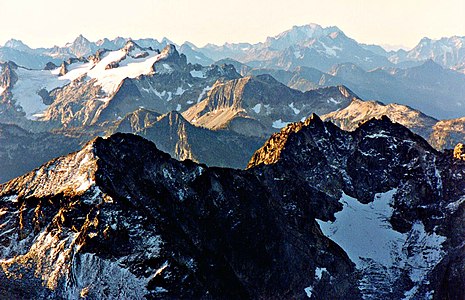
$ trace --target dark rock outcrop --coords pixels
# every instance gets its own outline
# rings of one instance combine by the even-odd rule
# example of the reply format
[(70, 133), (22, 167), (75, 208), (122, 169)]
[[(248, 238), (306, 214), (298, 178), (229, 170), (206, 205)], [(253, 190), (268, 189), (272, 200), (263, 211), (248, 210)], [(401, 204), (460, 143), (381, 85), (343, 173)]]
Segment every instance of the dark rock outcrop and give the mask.
[[(255, 153), (246, 171), (207, 167), (188, 160), (176, 161), (143, 138), (128, 134), (120, 134), (93, 140), (80, 151), (54, 160), (35, 170), (0, 187), (0, 220), (3, 226), (0, 230), (0, 295), (48, 298), (76, 298), (82, 295), (91, 298), (302, 298), (306, 296), (316, 299), (406, 298), (461, 299), (463, 287), (465, 230), (463, 223), (465, 186), (465, 162), (436, 151), (425, 140), (385, 117), (368, 121), (352, 132), (347, 132), (313, 114), (310, 119), (284, 128)], [(348, 245), (338, 238), (337, 231), (358, 230)], [(179, 123), (180, 116), (171, 113), (166, 120)], [(387, 241), (379, 241), (379, 236), (394, 237)], [(366, 251), (354, 256), (361, 249)]]

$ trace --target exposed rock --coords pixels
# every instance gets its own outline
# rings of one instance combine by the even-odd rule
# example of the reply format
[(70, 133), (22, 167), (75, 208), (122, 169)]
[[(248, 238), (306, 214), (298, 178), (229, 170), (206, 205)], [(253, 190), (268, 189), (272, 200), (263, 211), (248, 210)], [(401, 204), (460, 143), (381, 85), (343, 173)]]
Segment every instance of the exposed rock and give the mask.
[(464, 149), (465, 147), (462, 143), (458, 143), (454, 148), (453, 154), (454, 158), (462, 160), (465, 160), (465, 153)]
[(183, 118), (182, 115), (176, 112), (171, 112), (161, 116), (151, 111), (140, 109), (137, 111), (128, 115), (118, 123), (112, 132), (124, 132), (137, 134), (146, 138), (156, 144), (159, 149), (170, 154), (175, 158), (181, 160), (188, 159), (206, 164), (209, 166), (216, 166), (243, 169), (252, 155), (263, 143), (262, 139), (245, 136), (229, 131), (212, 131), (205, 128), (197, 127), (192, 125)]
[[(261, 137), (267, 136), (289, 123), (305, 119), (313, 112), (324, 113), (346, 107), (356, 95), (346, 88), (341, 86), (309, 91), (305, 93), (291, 89), (280, 83), (269, 75), (261, 75), (257, 76), (249, 76), (224, 82), (217, 82), (199, 103), (185, 111), (183, 115), (187, 120), (197, 125), (213, 129), (232, 129), (242, 134), (248, 134)], [(244, 126), (235, 126), (231, 123), (238, 118), (245, 120), (253, 120), (250, 125), (241, 122)], [(248, 128), (255, 128), (255, 131)]]
[[(305, 122), (290, 125), (274, 136), (257, 152), (246, 171), (207, 167), (190, 161), (178, 162), (158, 150), (152, 143), (133, 135), (117, 134), (105, 139), (98, 138), (78, 152), (57, 159), (0, 187), (1, 219), (3, 225), (0, 237), (1, 263), (0, 292), (7, 295), (76, 298), (82, 293), (90, 298), (271, 298), (360, 299), (365, 298), (390, 299), (461, 298), (463, 285), (465, 229), (463, 223), (465, 188), (465, 162), (435, 151), (425, 140), (385, 117), (368, 121), (350, 133), (315, 116)], [(355, 231), (349, 245), (340, 239), (340, 233), (349, 228)], [(178, 123), (180, 117), (173, 114), (167, 120)]]

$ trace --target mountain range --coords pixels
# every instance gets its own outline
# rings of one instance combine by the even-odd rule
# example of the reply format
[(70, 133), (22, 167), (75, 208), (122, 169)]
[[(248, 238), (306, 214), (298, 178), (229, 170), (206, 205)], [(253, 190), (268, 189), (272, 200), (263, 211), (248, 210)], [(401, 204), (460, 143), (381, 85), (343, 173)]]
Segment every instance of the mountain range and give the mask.
[[(276, 36), (267, 38), (264, 42), (255, 44), (241, 43), (218, 46), (210, 44), (200, 48), (188, 42), (177, 47), (189, 64), (210, 65), (217, 61), (216, 65), (233, 64), (238, 72), (243, 76), (269, 74), (290, 87), (304, 91), (316, 88), (338, 85), (345, 85), (361, 98), (408, 105), (439, 119), (461, 118), (465, 113), (463, 96), (465, 77), (462, 72), (465, 56), (463, 44), (464, 38), (455, 36), (438, 40), (422, 39), (417, 46), (410, 50), (386, 51), (381, 46), (361, 44), (348, 37), (337, 27), (322, 27), (316, 24), (296, 26)], [(72, 42), (60, 47), (32, 49), (19, 40), (9, 40), (0, 50), (0, 60), (13, 61), (18, 65), (31, 69), (43, 69), (49, 61), (59, 66), (63, 60), (89, 57), (102, 50), (117, 51), (130, 42), (147, 49), (162, 49), (173, 42), (165, 38), (160, 41), (148, 38), (135, 40), (119, 37), (111, 40), (107, 38), (92, 43), (83, 36), (79, 36)], [(35, 54), (38, 60), (30, 64)]]
[(381, 46), (361, 44), (345, 35), (338, 27), (296, 26), (259, 44), (241, 43), (198, 47), (188, 41), (179, 46), (168, 40), (117, 38), (91, 42), (81, 35), (65, 46), (34, 49), (13, 38), (0, 48), (0, 274), (0, 299), (302, 299), (463, 299), (465, 264), (465, 182), (465, 84), (463, 38), (423, 39), (413, 50), (386, 51)]
[(464, 268), (464, 232), (463, 222), (465, 186), (462, 179), (465, 172), (465, 162), (453, 158), (452, 153), (438, 153), (423, 139), (385, 117), (368, 121), (352, 132), (347, 132), (313, 114), (307, 121), (290, 124), (274, 135), (252, 157), (247, 170), (212, 168), (186, 160), (181, 162), (158, 150), (154, 144), (140, 137), (119, 133), (109, 137), (92, 140), (79, 151), (56, 159), (29, 173), (0, 186), (1, 220), (0, 251), (1, 255), (0, 296), (24, 298), (97, 298), (101, 299), (146, 298), (259, 298), (364, 299), (368, 298), (413, 299), (460, 299)]

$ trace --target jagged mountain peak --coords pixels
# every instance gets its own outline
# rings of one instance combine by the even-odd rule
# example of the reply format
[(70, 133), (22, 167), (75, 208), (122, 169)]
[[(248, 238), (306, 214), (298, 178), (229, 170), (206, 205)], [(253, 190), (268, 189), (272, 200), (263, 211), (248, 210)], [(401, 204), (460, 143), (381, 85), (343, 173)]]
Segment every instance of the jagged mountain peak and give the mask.
[[(362, 121), (356, 129), (352, 132), (341, 131), (338, 127), (331, 122), (322, 120), (317, 114), (313, 114), (303, 122), (291, 123), (276, 133), (272, 135), (262, 148), (256, 151), (249, 163), (248, 168), (256, 167), (262, 164), (268, 165), (277, 163), (280, 159), (283, 152), (287, 149), (293, 153), (289, 156), (292, 156), (299, 151), (299, 145), (304, 145), (311, 140), (313, 143), (319, 139), (323, 143), (327, 140), (336, 139), (342, 133), (346, 139), (350, 140), (357, 136), (375, 136), (381, 138), (400, 137), (407, 136), (418, 141), (424, 147), (429, 150), (434, 151), (428, 143), (418, 136), (416, 137), (412, 132), (402, 125), (392, 122), (385, 114), (377, 118), (372, 118)], [(289, 140), (293, 140), (292, 145), (289, 145)]]
[(6, 47), (16, 49), (22, 51), (31, 51), (32, 49), (20, 40), (15, 39), (11, 39), (6, 42), (5, 41), (4, 47)]
[(83, 46), (87, 46), (91, 44), (91, 43), (87, 38), (82, 35), (84, 34), (80, 34), (71, 42), (66, 44), (65, 47), (72, 47)]
[(179, 55), (178, 51), (177, 50), (175, 45), (173, 44), (168, 44), (161, 52), (162, 54), (167, 55), (174, 55), (178, 54)]
[(320, 38), (324, 36), (328, 36), (332, 39), (336, 39), (342, 32), (339, 28), (335, 27), (327, 27), (325, 28), (317, 24), (312, 23), (300, 26), (294, 26), (290, 29), (279, 34), (273, 37), (268, 37), (265, 42), (264, 46), (276, 49), (281, 50), (287, 49), (293, 45), (297, 45), (302, 44), (311, 40)]
[(373, 118), (380, 118), (385, 115), (389, 117), (393, 121), (401, 124), (421, 135), (426, 138), (431, 130), (431, 128), (438, 120), (426, 115), (419, 111), (407, 106), (393, 103), (385, 105), (384, 103), (377, 101), (365, 101), (360, 99), (354, 98), (351, 102), (349, 106), (338, 111), (332, 112), (323, 116), (323, 119), (331, 121), (343, 129), (352, 131), (357, 127), (359, 123), (366, 121)]
[(97, 164), (98, 158), (95, 154), (95, 148), (100, 138), (96, 138), (89, 142), (80, 151), (55, 159), (36, 169), (1, 186), (1, 193), (8, 194), (12, 197), (29, 198), (50, 197), (54, 197), (58, 195), (70, 196), (81, 195), (90, 188), (95, 185), (95, 173), (97, 169)]

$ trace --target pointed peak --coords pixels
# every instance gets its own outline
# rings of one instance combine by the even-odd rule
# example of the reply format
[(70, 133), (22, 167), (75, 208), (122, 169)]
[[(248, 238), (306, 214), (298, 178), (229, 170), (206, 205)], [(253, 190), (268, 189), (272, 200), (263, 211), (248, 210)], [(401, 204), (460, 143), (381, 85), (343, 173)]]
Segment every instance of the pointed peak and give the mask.
[(142, 49), (134, 40), (130, 39), (128, 39), (125, 44), (122, 48), (128, 52), (129, 52), (135, 49)]
[(75, 39), (73, 43), (78, 43), (82, 42), (89, 43), (91, 42), (81, 34), (79, 34)]
[(6, 47), (21, 50), (30, 50), (30, 47), (28, 46), (20, 40), (14, 39), (9, 39), (4, 45), (4, 47)]
[(163, 54), (167, 56), (171, 56), (173, 54), (178, 53), (178, 52), (175, 45), (173, 44), (169, 44), (162, 50), (161, 54)]

